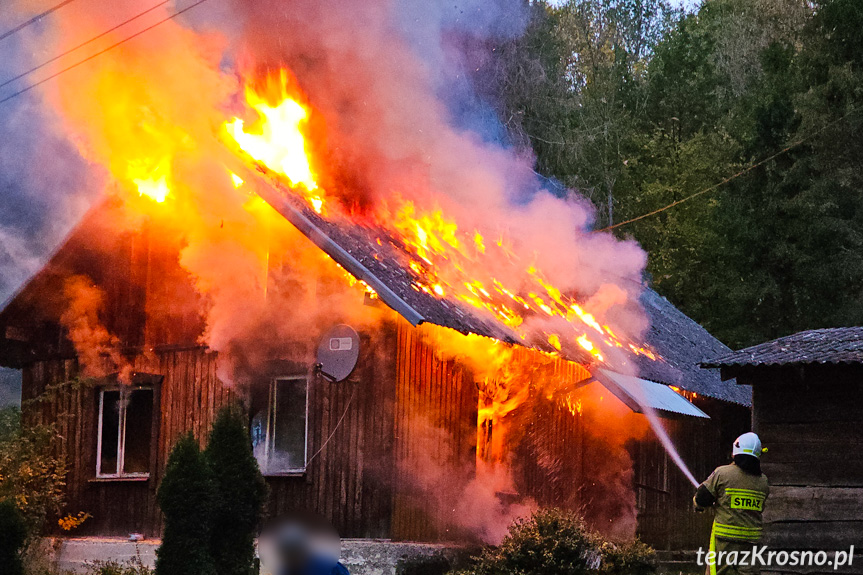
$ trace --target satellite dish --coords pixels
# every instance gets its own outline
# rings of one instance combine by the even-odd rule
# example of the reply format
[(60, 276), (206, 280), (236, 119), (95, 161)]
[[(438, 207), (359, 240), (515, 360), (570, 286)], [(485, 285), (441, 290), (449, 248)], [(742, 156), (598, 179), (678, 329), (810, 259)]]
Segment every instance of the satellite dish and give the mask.
[(330, 329), (323, 337), (319, 345), (317, 353), (317, 363), (322, 375), (330, 381), (337, 382), (345, 380), (353, 371), (357, 363), (359, 354), (359, 334), (351, 327), (344, 324), (339, 324)]

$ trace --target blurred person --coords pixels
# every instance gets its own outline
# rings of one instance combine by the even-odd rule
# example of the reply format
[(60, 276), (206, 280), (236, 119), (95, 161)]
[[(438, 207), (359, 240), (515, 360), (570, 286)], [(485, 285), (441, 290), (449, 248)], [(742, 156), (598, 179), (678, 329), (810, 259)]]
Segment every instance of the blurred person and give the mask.
[(340, 539), (335, 529), (323, 518), (309, 514), (303, 514), (285, 518), (269, 526), (261, 535), (259, 547), (261, 560), (266, 570), (273, 575), (349, 575), (347, 568), (339, 561), (340, 549)]

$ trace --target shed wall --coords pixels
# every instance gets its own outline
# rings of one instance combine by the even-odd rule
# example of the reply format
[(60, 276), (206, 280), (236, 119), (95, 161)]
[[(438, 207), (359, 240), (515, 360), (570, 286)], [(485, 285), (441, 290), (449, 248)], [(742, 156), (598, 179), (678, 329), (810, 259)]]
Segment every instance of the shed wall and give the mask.
[[(771, 484), (771, 492), (765, 508), (765, 544), (777, 549), (798, 550), (847, 550), (852, 544), (859, 547), (863, 526), (863, 378), (860, 369), (847, 367), (788, 371), (772, 370), (747, 380), (753, 383), (753, 410), (754, 426), (768, 452), (764, 455), (762, 467)], [(832, 566), (819, 568), (778, 569), (783, 572), (831, 572)], [(850, 573), (863, 573), (863, 556), (857, 556), (852, 567), (841, 570)]]

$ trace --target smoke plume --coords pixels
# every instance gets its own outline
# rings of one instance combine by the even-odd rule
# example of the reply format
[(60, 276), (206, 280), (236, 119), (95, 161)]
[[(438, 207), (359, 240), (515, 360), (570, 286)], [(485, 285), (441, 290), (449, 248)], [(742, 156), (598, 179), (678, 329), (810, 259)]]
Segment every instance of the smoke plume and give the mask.
[[(13, 261), (15, 283), (30, 272), (97, 191), (122, 197), (141, 220), (152, 218), (182, 238), (179, 260), (205, 304), (204, 344), (252, 366), (277, 353), (299, 332), (312, 341), (326, 323), (343, 316), (361, 327), (373, 325), (380, 317), (327, 283), (346, 280), (340, 271), (258, 198), (237, 189), (224, 163), (223, 124), (236, 115), (253, 127), (258, 119), (244, 100), (243, 86), (259, 86), (285, 68), (309, 110), (311, 161), (320, 187), (357, 221), (392, 222), (396, 230), (408, 204), (418, 214), (440, 213), (502, 247), (476, 267), (483, 278), (496, 278), (516, 291), (529, 289), (525, 270), (539, 270), (556, 289), (588, 303), (599, 321), (613, 324), (615, 332), (637, 339), (646, 324), (636, 300), (646, 256), (635, 243), (588, 231), (595, 217), (589, 202), (574, 193), (559, 198), (534, 172), (531, 152), (507, 147), (499, 124), (474, 89), (475, 74), (496, 40), (518, 36), (527, 21), (526, 3), (521, 0), (394, 1), (302, 0), (225, 0), (208, 2), (60, 76), (1, 112), (0, 121), (7, 130), (0, 162), (0, 188), (34, 207), (20, 209), (24, 217), (0, 214), (0, 261)], [(143, 0), (122, 0), (93, 7), (82, 0), (16, 40), (21, 60), (7, 75), (90, 38), (153, 6)], [(493, 466), (470, 485), (467, 496), (440, 492), (442, 469), (431, 459), (427, 469), (413, 470), (418, 486), (463, 509), (463, 527), (492, 542), (516, 509), (502, 508), (494, 493), (512, 488), (509, 473)], [(99, 295), (77, 280), (66, 287), (71, 309), (63, 319), (87, 366), (107, 357), (121, 367), (113, 336), (98, 325)], [(190, 5), (178, 0), (93, 43), (71, 60), (92, 54)], [(627, 480), (628, 461), (620, 455), (626, 432), (607, 436), (609, 472), (601, 484), (614, 498)], [(533, 316), (521, 326), (528, 342), (543, 341), (547, 329), (566, 320)], [(234, 381), (239, 367), (226, 361), (220, 368), (220, 379)], [(622, 509), (609, 508), (604, 515), (632, 515), (631, 504)], [(517, 396), (521, 388), (507, 387), (504, 396)], [(117, 224), (121, 230), (137, 225), (131, 219)]]

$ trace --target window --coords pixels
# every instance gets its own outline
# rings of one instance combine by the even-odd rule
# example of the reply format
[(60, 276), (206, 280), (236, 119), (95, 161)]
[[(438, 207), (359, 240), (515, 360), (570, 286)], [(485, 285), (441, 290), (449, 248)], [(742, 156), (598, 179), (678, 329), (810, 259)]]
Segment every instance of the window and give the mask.
[(252, 440), (255, 455), (263, 473), (272, 475), (301, 473), (305, 471), (307, 458), (308, 436), (308, 380), (305, 376), (275, 378), (270, 382), (267, 400), (254, 411), (251, 428)]
[(96, 476), (101, 478), (148, 477), (149, 473), (153, 423), (154, 395), (153, 389), (149, 387), (137, 387), (122, 386), (115, 388), (106, 388), (99, 390), (98, 405), (98, 430)]

